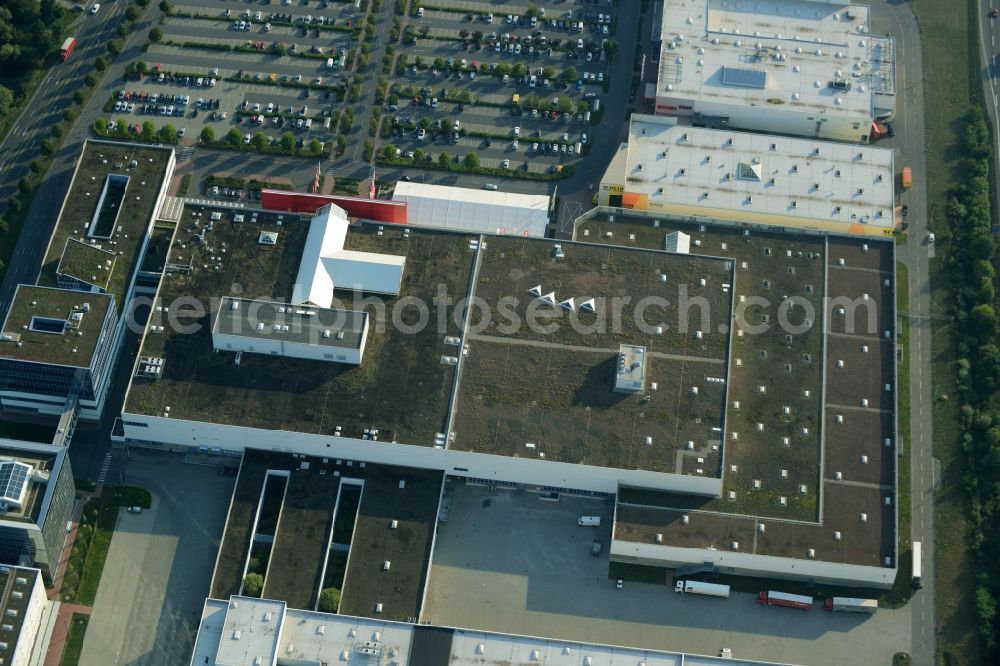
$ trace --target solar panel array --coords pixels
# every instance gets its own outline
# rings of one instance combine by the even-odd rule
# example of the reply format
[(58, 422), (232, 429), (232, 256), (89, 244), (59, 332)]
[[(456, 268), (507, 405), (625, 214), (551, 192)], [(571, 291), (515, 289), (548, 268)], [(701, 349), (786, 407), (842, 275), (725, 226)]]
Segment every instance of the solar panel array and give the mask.
[(737, 86), (758, 89), (764, 89), (766, 82), (766, 72), (762, 70), (747, 68), (742, 68), (723, 66), (722, 79), (724, 85)]
[(5, 461), (0, 463), (0, 500), (20, 504), (32, 467), (19, 461)]

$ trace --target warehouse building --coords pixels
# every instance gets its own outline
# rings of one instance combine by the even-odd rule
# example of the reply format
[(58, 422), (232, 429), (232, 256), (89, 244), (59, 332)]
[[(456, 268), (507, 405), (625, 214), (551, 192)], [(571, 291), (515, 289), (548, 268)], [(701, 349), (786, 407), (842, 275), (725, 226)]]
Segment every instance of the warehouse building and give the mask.
[(551, 199), (546, 195), (531, 195), (499, 191), (481, 190), (399, 181), (396, 185), (392, 201), (407, 203), (407, 222), (412, 225), (481, 233), (538, 237), (545, 237)]
[(687, 118), (698, 124), (851, 142), (867, 143), (875, 120), (892, 115), (895, 105), (895, 78), (894, 45), (892, 38), (872, 35), (868, 6), (850, 4), (845, 0), (775, 0), (765, 3), (743, 3), (726, 0), (673, 0), (664, 3), (655, 100), (656, 113)]
[(893, 151), (865, 146), (679, 125), (676, 118), (635, 114), (631, 117), (627, 142), (622, 144), (602, 178), (597, 200), (600, 205), (642, 212), (650, 215), (781, 227), (873, 236), (891, 236), (896, 228)]

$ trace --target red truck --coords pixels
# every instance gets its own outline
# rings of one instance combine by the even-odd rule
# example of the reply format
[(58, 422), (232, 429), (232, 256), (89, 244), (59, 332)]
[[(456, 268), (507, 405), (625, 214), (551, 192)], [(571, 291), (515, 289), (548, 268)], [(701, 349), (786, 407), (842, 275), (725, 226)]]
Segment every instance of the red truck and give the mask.
[(804, 610), (810, 610), (813, 604), (813, 598), (806, 596), (784, 593), (770, 590), (760, 592), (758, 596), (758, 604), (782, 606)]
[(77, 44), (77, 40), (73, 37), (68, 37), (64, 42), (61, 48), (60, 55), (62, 61), (65, 61), (73, 51)]

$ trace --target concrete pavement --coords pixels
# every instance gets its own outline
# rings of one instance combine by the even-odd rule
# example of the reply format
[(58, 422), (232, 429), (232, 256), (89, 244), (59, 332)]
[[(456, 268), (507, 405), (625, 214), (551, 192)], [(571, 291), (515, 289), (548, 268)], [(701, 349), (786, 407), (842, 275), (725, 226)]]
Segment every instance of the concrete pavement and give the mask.
[(932, 308), (927, 235), (926, 174), (923, 71), (920, 33), (914, 15), (907, 5), (885, 1), (873, 4), (873, 26), (876, 32), (888, 31), (895, 38), (897, 66), (896, 136), (879, 144), (896, 149), (896, 169), (911, 165), (914, 175), (914, 186), (900, 196), (899, 203), (908, 205), (909, 239), (897, 247), (897, 258), (907, 266), (909, 274), (910, 372), (911, 440), (901, 443), (911, 453), (912, 497), (911, 535), (901, 534), (899, 540), (921, 541), (923, 551), (923, 589), (916, 592), (910, 603), (913, 663), (920, 666), (930, 666), (935, 663), (934, 552), (934, 512), (933, 405), (931, 369), (932, 349)]
[(120, 513), (97, 595), (80, 662), (84, 666), (184, 664), (189, 660), (204, 598), (209, 585), (235, 479), (231, 476), (222, 476), (217, 469), (183, 464), (180, 456), (150, 452), (134, 452), (123, 473), (125, 483), (150, 489), (153, 506), (139, 514)]

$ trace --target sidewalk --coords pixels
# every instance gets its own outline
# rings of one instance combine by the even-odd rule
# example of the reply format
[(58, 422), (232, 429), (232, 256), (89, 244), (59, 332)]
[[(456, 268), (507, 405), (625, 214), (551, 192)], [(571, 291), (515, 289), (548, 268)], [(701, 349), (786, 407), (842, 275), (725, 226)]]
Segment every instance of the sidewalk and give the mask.
[(65, 603), (60, 606), (49, 643), (44, 662), (44, 666), (58, 666), (62, 655), (73, 614), (78, 612), (89, 616), (92, 611), (91, 607)]
[(94, 491), (88, 491), (76, 490), (77, 498), (72, 517), (72, 526), (66, 536), (53, 577), (53, 586), (47, 591), (47, 595), (50, 601), (58, 601), (67, 564), (71, 554), (84, 508), (89, 500), (100, 496), (104, 483), (97, 483)]

